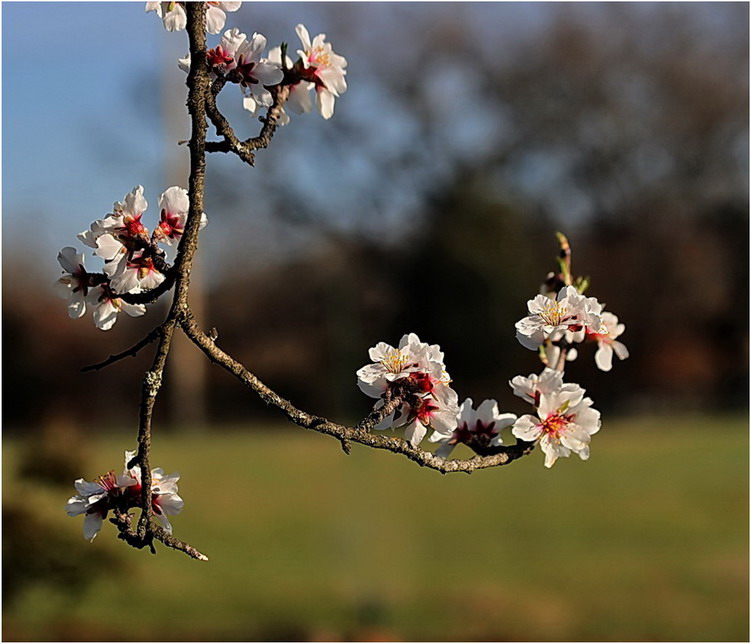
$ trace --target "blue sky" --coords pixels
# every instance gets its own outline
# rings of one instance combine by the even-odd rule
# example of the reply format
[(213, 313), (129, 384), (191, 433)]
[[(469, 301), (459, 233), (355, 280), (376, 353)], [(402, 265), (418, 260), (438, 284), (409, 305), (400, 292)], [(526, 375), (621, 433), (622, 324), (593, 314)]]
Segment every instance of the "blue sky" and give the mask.
[[(61, 247), (76, 244), (75, 235), (104, 214), (136, 184), (144, 184), (147, 199), (154, 205), (160, 191), (177, 181), (166, 176), (167, 161), (175, 154), (174, 133), (169, 138), (164, 104), (172, 104), (179, 112), (184, 101), (184, 75), (176, 68), (176, 59), (187, 51), (186, 32), (166, 33), (155, 14), (145, 14), (143, 2), (3, 2), (3, 244), (5, 251), (24, 245), (40, 255), (39, 271), (53, 278), (60, 272), (55, 257)], [(412, 139), (417, 115), (399, 113), (399, 107), (367, 74), (377, 64), (398, 76), (399, 66), (408, 60), (410, 29), (431, 30), (434, 16), (462, 12), (479, 43), (502, 63), (514, 47), (514, 40), (544, 27), (554, 8), (544, 3), (368, 3), (327, 5), (325, 12), (319, 3), (251, 3), (231, 15), (227, 25), (266, 34), (271, 45), (287, 40), (293, 53), (296, 48), (295, 23), (304, 22), (312, 33), (326, 32), (337, 51), (348, 56), (350, 89), (339, 101), (331, 122), (311, 114), (292, 120), (252, 172), (225, 155), (212, 155), (210, 169), (254, 190), (236, 204), (231, 227), (206, 209), (217, 230), (206, 237), (207, 248), (245, 235), (256, 247), (245, 249), (248, 257), (274, 244), (267, 230), (275, 213), (264, 212), (263, 193), (275, 188), (268, 176), (281, 173), (305, 188), (316, 211), (323, 211), (339, 227), (362, 224), (358, 207), (373, 174), (357, 145), (368, 145), (386, 157), (397, 142)], [(408, 211), (421, 177), (419, 167), (399, 186), (391, 184), (380, 215), (385, 223)], [(452, 121), (451, 141), (470, 150), (483, 143), (483, 113), (475, 106), (475, 118)], [(451, 68), (434, 73), (438, 99), (447, 98), (446, 88), (454, 88), (445, 106), (456, 110), (462, 97), (451, 77)], [(347, 122), (336, 115), (349, 115), (358, 137), (345, 149), (326, 146), (332, 130)], [(239, 96), (227, 91), (228, 117), (252, 134), (257, 126), (239, 107)], [(731, 12), (715, 12), (712, 5), (702, 5), (701, 11), (718, 19)], [(596, 2), (581, 10), (595, 20), (598, 7)], [(629, 6), (629, 11), (649, 12), (652, 5)], [(441, 158), (430, 159), (433, 173)], [(163, 87), (169, 85), (173, 93), (168, 97)], [(252, 217), (246, 202), (252, 199)], [(289, 238), (290, 230), (277, 233)]]
[(53, 252), (50, 267), (56, 271), (54, 251), (75, 241), (75, 234), (101, 215), (134, 184), (134, 177), (157, 173), (162, 163), (163, 143), (158, 135), (160, 114), (149, 114), (152, 107), (140, 108), (134, 99), (136, 79), (142, 74), (150, 75), (164, 45), (159, 21), (143, 12), (143, 5), (134, 3), (3, 3), (3, 228), (5, 249), (31, 241), (42, 252)]
[[(63, 246), (76, 243), (75, 234), (103, 215), (136, 184), (144, 184), (147, 198), (153, 203), (164, 186), (164, 166), (173, 144), (167, 139), (160, 81), (168, 78), (176, 92), (184, 91), (182, 74), (176, 68), (176, 59), (187, 51), (186, 33), (167, 33), (154, 13), (146, 14), (142, 2), (6, 2), (2, 3), (3, 35), (3, 236), (6, 249), (28, 244), (47, 256), (40, 267), (54, 275), (58, 270), (54, 255)], [(295, 50), (294, 23), (305, 22), (313, 34), (324, 31), (337, 37), (336, 26), (323, 17), (317, 3), (246, 3), (228, 22), (250, 32), (255, 28), (268, 36), (270, 44), (286, 39)], [(419, 17), (423, 11), (438, 12), (437, 5), (398, 4), (358, 6), (358, 16), (374, 27), (359, 25), (360, 48), (350, 43), (346, 49), (351, 69), (357, 71), (358, 55), (372, 55), (390, 21)], [(338, 109), (389, 109), (384, 97), (372, 96), (365, 78), (360, 78)], [(281, 143), (296, 174), (305, 173), (311, 164), (289, 152), (292, 145)], [(307, 114), (305, 126), (325, 137), (325, 129), (336, 126)], [(343, 194), (357, 188), (337, 177), (329, 189)], [(400, 134), (385, 119), (382, 141)], [(538, 11), (514, 9), (506, 5), (514, 16), (535, 15)], [(348, 172), (357, 174), (359, 166), (354, 158), (347, 161)], [(215, 157), (215, 166), (229, 165), (226, 159)], [(347, 20), (346, 5), (342, 4), (342, 21)], [(299, 137), (299, 129), (286, 137)]]

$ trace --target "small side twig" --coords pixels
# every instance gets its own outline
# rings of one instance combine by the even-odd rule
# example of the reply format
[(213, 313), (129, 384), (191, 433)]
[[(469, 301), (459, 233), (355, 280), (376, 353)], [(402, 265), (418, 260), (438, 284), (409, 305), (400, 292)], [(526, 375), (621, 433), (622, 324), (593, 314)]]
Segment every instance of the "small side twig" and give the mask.
[(223, 141), (207, 141), (205, 145), (205, 152), (212, 152), (233, 153), (250, 165), (254, 165), (254, 156), (253, 151), (268, 147), (278, 125), (284, 104), (289, 96), (290, 89), (288, 85), (280, 85), (268, 87), (273, 97), (273, 102), (267, 112), (266, 116), (260, 118), (263, 124), (258, 136), (242, 141), (238, 139), (225, 117), (221, 113), (216, 104), (216, 96), (213, 92), (213, 87), (217, 85), (218, 78), (212, 86), (212, 92), (206, 96), (206, 112), (212, 122), (217, 129), (217, 133), (223, 137)]
[(111, 355), (105, 360), (99, 363), (83, 367), (80, 371), (85, 372), (101, 369), (127, 357), (134, 357), (139, 351), (153, 342), (161, 335), (163, 325), (160, 324), (147, 335), (137, 343), (128, 349), (120, 353)]
[[(227, 77), (220, 76), (211, 84), (211, 91), (206, 93), (205, 102), (206, 114), (216, 128), (217, 134), (223, 137), (223, 141), (226, 146), (225, 152), (233, 152), (245, 162), (252, 166), (254, 165), (254, 156), (252, 150), (248, 148), (247, 144), (241, 141), (236, 135), (228, 120), (224, 116), (219, 109), (216, 103), (216, 97), (227, 81)], [(209, 144), (207, 143), (206, 150), (211, 151)]]
[(118, 528), (118, 537), (133, 547), (141, 549), (147, 546), (152, 554), (157, 554), (153, 543), (155, 539), (167, 546), (176, 550), (183, 552), (193, 558), (202, 561), (206, 561), (210, 559), (193, 546), (174, 537), (161, 526), (151, 523), (146, 533), (142, 536), (133, 531), (131, 526), (132, 520), (132, 515), (126, 511), (114, 511), (115, 516), (109, 520)]

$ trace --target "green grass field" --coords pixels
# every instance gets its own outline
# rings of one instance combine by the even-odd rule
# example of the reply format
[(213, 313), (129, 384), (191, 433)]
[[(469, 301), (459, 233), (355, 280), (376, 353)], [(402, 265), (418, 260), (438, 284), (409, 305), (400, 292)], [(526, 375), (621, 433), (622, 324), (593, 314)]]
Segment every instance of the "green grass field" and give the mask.
[[(181, 473), (180, 492), (186, 507), (173, 521), (175, 533), (208, 554), (211, 561), (203, 564), (161, 547), (156, 557), (118, 543), (109, 524), (86, 552), (112, 552), (122, 563), (95, 576), (91, 584), (79, 592), (42, 583), (28, 588), (4, 609), (4, 640), (427, 640), (748, 641), (748, 430), (746, 418), (693, 419), (609, 421), (593, 441), (591, 461), (564, 459), (546, 471), (540, 451), (506, 468), (445, 476), (419, 468), (402, 457), (354, 446), (350, 457), (343, 454), (335, 440), (300, 430), (256, 433), (206, 431), (205, 435), (155, 435), (152, 464)], [(74, 487), (53, 489), (16, 479), (16, 466), (24, 446), (6, 440), (3, 461), (4, 499), (19, 498), (39, 511), (55, 533), (81, 540), (82, 517), (68, 518), (62, 508)], [(84, 477), (90, 479), (121, 463), (123, 449), (134, 446), (133, 435), (107, 436), (94, 443)], [(23, 564), (4, 557), (5, 568)]]

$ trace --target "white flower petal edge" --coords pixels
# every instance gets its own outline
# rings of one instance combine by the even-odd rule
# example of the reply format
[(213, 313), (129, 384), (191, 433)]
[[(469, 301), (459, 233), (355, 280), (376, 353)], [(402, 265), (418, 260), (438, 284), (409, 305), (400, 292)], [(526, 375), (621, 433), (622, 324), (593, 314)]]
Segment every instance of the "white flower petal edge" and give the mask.
[[(166, 30), (172, 32), (186, 29), (187, 23), (187, 16), (184, 2), (147, 2), (145, 9), (147, 13), (153, 11), (162, 19)], [(207, 2), (206, 17), (206, 32), (213, 34), (219, 33), (224, 26), (226, 21), (225, 12), (233, 12), (238, 10), (242, 3), (236, 1), (216, 2)]]
[(70, 318), (77, 319), (84, 315), (86, 311), (86, 302), (89, 286), (89, 278), (85, 268), (83, 254), (77, 253), (74, 247), (65, 247), (58, 254), (58, 260), (65, 274), (55, 282), (55, 289), (60, 296), (68, 299), (68, 312)]

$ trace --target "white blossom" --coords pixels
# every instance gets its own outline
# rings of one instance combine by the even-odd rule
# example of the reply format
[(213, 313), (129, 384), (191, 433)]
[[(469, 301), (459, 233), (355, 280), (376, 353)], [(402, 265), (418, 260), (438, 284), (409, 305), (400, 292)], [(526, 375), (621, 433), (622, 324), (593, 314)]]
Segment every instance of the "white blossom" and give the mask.
[[(235, 79), (240, 85), (244, 96), (243, 107), (254, 114), (264, 107), (270, 107), (274, 101), (271, 92), (265, 87), (276, 85), (282, 81), (284, 74), (281, 68), (281, 61), (261, 57), (267, 43), (266, 37), (255, 32), (250, 39), (236, 27), (224, 32), (220, 45), (206, 52), (213, 79), (219, 74), (234, 72)], [(188, 73), (191, 61), (190, 53), (178, 60), (178, 67)]]
[(398, 382), (407, 381), (403, 392), (405, 398), (400, 407), (377, 425), (375, 429), (404, 428), (405, 439), (416, 447), (431, 427), (441, 434), (450, 435), (456, 426), (458, 411), (458, 395), (449, 385), (450, 379), (444, 364), (444, 355), (439, 346), (423, 343), (415, 333), (404, 334), (397, 348), (381, 341), (369, 350), (369, 356), (374, 362), (357, 370), (358, 386), (367, 395), (379, 399), (373, 409), (380, 409), (384, 403), (383, 395)]
[(103, 520), (111, 507), (111, 497), (121, 494), (125, 488), (135, 485), (135, 481), (126, 475), (116, 476), (113, 470), (92, 482), (85, 481), (82, 477), (73, 482), (79, 494), (68, 499), (66, 506), (66, 513), (72, 517), (82, 514), (86, 515), (83, 528), (85, 539), (92, 541), (100, 531)]
[(71, 318), (78, 319), (86, 313), (86, 303), (89, 287), (89, 276), (85, 269), (83, 254), (76, 253), (76, 249), (72, 247), (65, 247), (58, 254), (58, 260), (64, 272), (63, 276), (56, 281), (55, 286), (59, 295), (68, 298), (68, 313)]
[(398, 349), (384, 342), (380, 342), (373, 347), (369, 349), (369, 355), (373, 363), (366, 365), (357, 371), (358, 383), (359, 388), (367, 395), (374, 398), (380, 398), (392, 383), (417, 373), (433, 373), (436, 367), (440, 368), (442, 378), (444, 373), (443, 354), (437, 345), (429, 345), (420, 341), (419, 337), (413, 333), (408, 333), (401, 338)]
[(512, 425), (517, 418), (515, 414), (507, 413), (499, 413), (497, 402), (492, 399), (484, 400), (475, 411), (472, 398), (466, 398), (460, 408), (456, 426), (451, 433), (444, 433), (438, 430), (434, 431), (429, 440), (440, 444), (435, 454), (446, 459), (457, 444), (462, 443), (478, 442), (484, 446), (496, 447), (503, 443), (500, 434), (501, 430)]
[(599, 331), (601, 324), (599, 316), (598, 304), (594, 298), (585, 298), (572, 286), (567, 286), (559, 292), (555, 301), (543, 295), (538, 295), (533, 299), (528, 301), (528, 316), (516, 323), (516, 338), (526, 348), (535, 350), (549, 338), (555, 340), (564, 338), (568, 341), (583, 341), (586, 326)]
[(559, 457), (568, 457), (572, 452), (578, 454), (583, 461), (589, 458), (589, 445), (592, 435), (600, 429), (600, 413), (591, 407), (592, 399), (583, 397), (584, 390), (577, 386), (575, 390), (561, 390), (540, 394), (537, 409), (537, 415), (524, 415), (517, 420), (512, 429), (512, 433), (522, 440), (531, 442), (539, 440), (540, 446), (545, 454), (545, 467), (550, 468)]
[[(185, 2), (146, 2), (145, 12), (154, 11), (163, 21), (165, 29), (170, 32), (184, 30), (187, 25), (187, 16), (185, 8)], [(206, 3), (206, 32), (217, 35), (224, 27), (226, 18), (225, 12), (233, 12), (238, 10), (242, 3), (238, 1), (211, 1)]]
[[(155, 230), (155, 237), (171, 246), (179, 241), (183, 234), (187, 220), (190, 205), (188, 191), (180, 187), (174, 186), (164, 191), (159, 197), (160, 221)], [(208, 221), (206, 215), (202, 212), (199, 229), (204, 228)]]
[(184, 30), (187, 25), (187, 16), (183, 2), (147, 2), (145, 10), (147, 12), (154, 11), (163, 21), (164, 28), (169, 32)]
[(119, 262), (109, 262), (104, 265), (104, 272), (109, 277), (112, 290), (116, 293), (120, 294), (133, 292), (135, 289), (150, 290), (156, 287), (165, 280), (165, 276), (157, 269), (152, 258), (141, 251), (135, 251), (130, 256)]
[(514, 377), (509, 383), (515, 395), (536, 407), (542, 394), (550, 394), (556, 392), (564, 392), (570, 396), (571, 404), (575, 402), (576, 394), (583, 395), (584, 391), (577, 384), (569, 383), (563, 383), (563, 373), (550, 368), (545, 368), (541, 374), (531, 374), (527, 377), (519, 376)]
[[(295, 113), (300, 114), (309, 112), (312, 108), (311, 91), (314, 87), (314, 83), (302, 80), (298, 82), (290, 84), (288, 97), (280, 113), (277, 123), (282, 126), (287, 124), (290, 120), (289, 116), (286, 112), (286, 107)], [(281, 67), (281, 47), (277, 46), (269, 50), (268, 57), (268, 61), (277, 64)], [(287, 69), (291, 69), (294, 63), (288, 55), (285, 60)]]
[[(543, 345), (545, 356), (547, 363), (551, 368), (555, 368), (559, 364), (562, 349), (561, 346), (552, 341)], [(565, 360), (567, 362), (574, 361), (578, 356), (578, 350), (574, 346), (569, 346), (566, 351)]]
[(345, 92), (347, 88), (345, 77), (347, 63), (346, 59), (333, 51), (331, 44), (325, 42), (326, 34), (319, 34), (311, 41), (308, 31), (304, 25), (298, 24), (296, 28), (296, 32), (302, 43), (302, 49), (297, 52), (301, 58), (303, 69), (302, 75), (305, 79), (314, 83), (317, 96), (317, 108), (324, 119), (329, 119), (333, 115), (335, 99)]
[(447, 385), (438, 385), (429, 393), (419, 394), (410, 398), (409, 402), (403, 404), (401, 416), (390, 425), (396, 429), (404, 427), (404, 437), (413, 447), (417, 446), (427, 434), (428, 428), (432, 428), (434, 432), (442, 436), (450, 436), (456, 427), (459, 413), (458, 396), (454, 390)]
[(225, 12), (234, 12), (238, 10), (243, 2), (240, 1), (207, 1), (206, 18), (206, 29), (208, 33), (217, 34), (224, 28), (226, 21), (226, 17)]
[[(181, 478), (177, 472), (167, 476), (162, 468), (153, 468), (151, 474), (152, 509), (155, 517), (162, 525), (167, 532), (171, 534), (172, 528), (167, 516), (177, 515), (182, 509), (184, 501), (178, 494), (177, 481)], [(133, 492), (140, 494), (142, 480), (140, 466), (136, 465), (130, 469), (126, 466), (136, 455), (136, 451), (125, 451), (125, 467), (124, 474), (130, 477), (134, 482)]]
[[(126, 302), (121, 298), (115, 297), (108, 285), (101, 285), (92, 289), (89, 294), (89, 303), (93, 308), (93, 317), (96, 327), (105, 331), (110, 329), (116, 322), (118, 313), (123, 312), (132, 317), (137, 317), (145, 314), (147, 308), (142, 304), (133, 304)], [(138, 292), (137, 288), (130, 292)]]
[(598, 368), (603, 371), (610, 371), (612, 367), (613, 352), (621, 360), (628, 358), (629, 354), (628, 350), (624, 344), (616, 340), (625, 330), (625, 325), (618, 322), (618, 317), (611, 313), (606, 311), (601, 314), (602, 324), (603, 326), (600, 333), (588, 333), (588, 337), (596, 341), (599, 346), (595, 354), (595, 361)]

